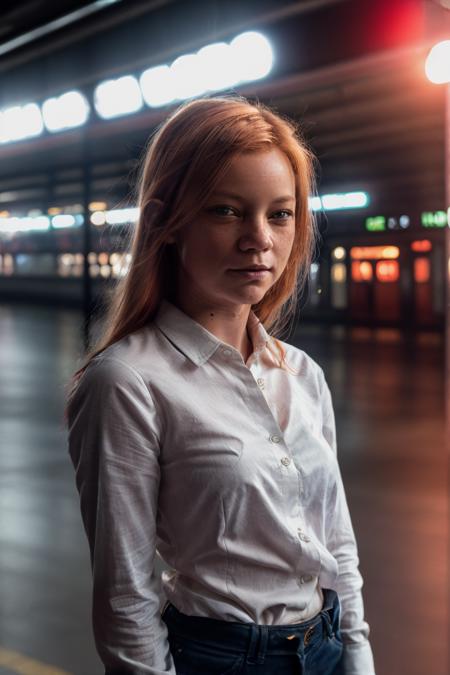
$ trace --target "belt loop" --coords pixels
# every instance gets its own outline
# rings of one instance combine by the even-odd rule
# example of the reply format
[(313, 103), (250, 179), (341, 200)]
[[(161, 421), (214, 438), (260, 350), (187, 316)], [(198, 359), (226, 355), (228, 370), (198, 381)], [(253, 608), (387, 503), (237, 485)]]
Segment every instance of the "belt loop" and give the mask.
[(263, 665), (267, 649), (268, 637), (268, 627), (264, 625), (250, 624), (250, 636), (246, 659), (247, 663), (251, 665), (262, 664)]
[(268, 643), (269, 634), (269, 630), (267, 625), (263, 625), (259, 628), (261, 628), (261, 632), (260, 636), (261, 638), (259, 654), (260, 652), (260, 658), (259, 662), (262, 664), (264, 661), (266, 655)]
[(321, 612), (322, 619), (324, 624), (325, 624), (325, 629), (329, 638), (333, 636), (332, 624), (330, 614), (328, 610), (323, 609)]

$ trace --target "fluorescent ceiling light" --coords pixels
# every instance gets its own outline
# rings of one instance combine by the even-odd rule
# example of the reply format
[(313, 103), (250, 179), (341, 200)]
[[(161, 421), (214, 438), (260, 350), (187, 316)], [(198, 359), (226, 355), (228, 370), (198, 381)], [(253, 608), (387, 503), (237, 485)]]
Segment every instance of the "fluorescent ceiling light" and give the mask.
[(21, 106), (16, 106), (0, 111), (0, 142), (5, 143), (36, 136), (41, 134), (44, 127), (41, 112), (37, 104), (32, 103)]
[(220, 42), (207, 45), (195, 53), (182, 55), (173, 61), (171, 65), (159, 65), (143, 72), (139, 80), (145, 103), (151, 107), (166, 105), (174, 101), (192, 98), (211, 91), (218, 91), (234, 87), (241, 83), (261, 79), (269, 73), (273, 64), (273, 53), (270, 43), (262, 34), (251, 31), (242, 34), (233, 39), (231, 43)]
[(233, 39), (230, 45), (230, 50), (233, 55), (232, 60), (239, 64), (239, 77), (240, 81), (251, 81), (260, 79), (268, 75), (273, 65), (273, 52), (270, 44), (266, 37), (260, 33), (250, 31), (242, 34)]
[(42, 113), (45, 126), (50, 132), (54, 132), (83, 125), (87, 120), (89, 115), (90, 109), (89, 103), (84, 95), (77, 91), (70, 91), (56, 98), (51, 98), (45, 101), (42, 106)]
[(425, 71), (427, 76), (430, 81), (436, 84), (450, 83), (450, 40), (446, 40), (436, 44), (431, 50), (426, 60), (425, 67)]
[(167, 105), (176, 99), (175, 89), (173, 79), (173, 74), (168, 65), (161, 65), (147, 70), (142, 73), (139, 80), (143, 96), (146, 104), (151, 107), (155, 107)]
[(98, 85), (95, 90), (94, 95), (94, 102), (97, 112), (101, 118), (108, 119), (136, 112), (141, 108), (143, 104), (141, 92), (138, 81), (135, 77), (129, 75), (113, 80), (108, 80)]

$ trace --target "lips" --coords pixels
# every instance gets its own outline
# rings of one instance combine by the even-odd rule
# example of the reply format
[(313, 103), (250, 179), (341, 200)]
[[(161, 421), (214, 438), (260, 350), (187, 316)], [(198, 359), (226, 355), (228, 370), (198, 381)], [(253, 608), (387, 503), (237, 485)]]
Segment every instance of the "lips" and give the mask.
[(262, 266), (253, 266), (238, 268), (234, 268), (233, 271), (268, 271), (272, 268), (265, 266), (260, 265)]

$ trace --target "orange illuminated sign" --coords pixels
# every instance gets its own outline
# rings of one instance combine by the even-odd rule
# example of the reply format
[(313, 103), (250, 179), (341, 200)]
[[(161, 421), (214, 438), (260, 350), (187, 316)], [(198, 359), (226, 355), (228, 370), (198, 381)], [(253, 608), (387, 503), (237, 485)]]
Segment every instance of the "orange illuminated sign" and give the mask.
[(394, 259), (399, 257), (399, 248), (395, 246), (370, 246), (366, 247), (351, 247), (350, 254), (351, 258), (355, 260), (382, 259)]
[(430, 240), (416, 240), (411, 243), (411, 249), (414, 251), (419, 252), (423, 252), (430, 251), (432, 248), (432, 244)]

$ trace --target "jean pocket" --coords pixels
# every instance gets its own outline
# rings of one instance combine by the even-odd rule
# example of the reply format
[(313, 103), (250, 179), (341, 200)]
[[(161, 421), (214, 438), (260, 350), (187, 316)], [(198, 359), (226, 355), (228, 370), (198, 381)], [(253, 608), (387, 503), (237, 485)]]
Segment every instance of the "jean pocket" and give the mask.
[(342, 662), (343, 650), (343, 645), (339, 637), (335, 634), (330, 637), (325, 633), (322, 641), (318, 647), (312, 652), (306, 654), (306, 659), (307, 671), (309, 675), (336, 675), (340, 672), (339, 667)]
[(189, 640), (175, 636), (169, 637), (170, 648), (173, 657), (177, 675), (237, 675), (241, 669), (244, 661), (245, 655), (229, 651), (212, 643)]

